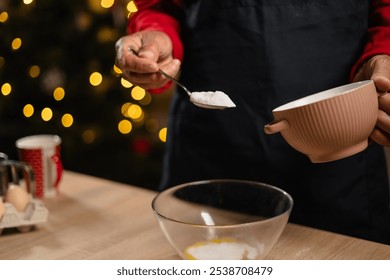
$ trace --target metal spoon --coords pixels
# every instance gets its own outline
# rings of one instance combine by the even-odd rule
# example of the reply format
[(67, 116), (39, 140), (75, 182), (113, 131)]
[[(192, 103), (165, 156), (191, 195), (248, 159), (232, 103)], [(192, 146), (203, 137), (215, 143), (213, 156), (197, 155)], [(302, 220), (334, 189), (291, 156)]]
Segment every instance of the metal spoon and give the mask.
[[(183, 84), (181, 84), (178, 80), (159, 69), (158, 72), (167, 78), (174, 82), (179, 86), (187, 93), (190, 98), (190, 101), (195, 105), (202, 108), (209, 109), (222, 109), (236, 107), (232, 100), (224, 93), (220, 91), (194, 92), (189, 91)], [(137, 52), (130, 48), (129, 47), (129, 51), (137, 56), (139, 56)]]
[(228, 96), (224, 93), (220, 91), (212, 92), (211, 91), (205, 92), (191, 92), (182, 84), (176, 79), (166, 73), (160, 69), (157, 71), (167, 78), (175, 82), (179, 86), (187, 93), (190, 98), (190, 101), (195, 105), (202, 108), (211, 109), (223, 109), (228, 108), (235, 107), (235, 105)]

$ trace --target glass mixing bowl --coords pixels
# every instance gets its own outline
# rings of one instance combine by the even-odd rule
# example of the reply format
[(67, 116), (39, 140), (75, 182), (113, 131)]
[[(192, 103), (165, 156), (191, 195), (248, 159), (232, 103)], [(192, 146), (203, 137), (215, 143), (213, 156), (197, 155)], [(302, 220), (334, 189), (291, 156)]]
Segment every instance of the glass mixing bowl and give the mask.
[(183, 259), (262, 259), (267, 255), (279, 238), (287, 223), (293, 206), (293, 200), (291, 196), (280, 188), (258, 182), (239, 180), (209, 180), (183, 184), (168, 189), (158, 194), (152, 202), (152, 208), (162, 230), (169, 241)]

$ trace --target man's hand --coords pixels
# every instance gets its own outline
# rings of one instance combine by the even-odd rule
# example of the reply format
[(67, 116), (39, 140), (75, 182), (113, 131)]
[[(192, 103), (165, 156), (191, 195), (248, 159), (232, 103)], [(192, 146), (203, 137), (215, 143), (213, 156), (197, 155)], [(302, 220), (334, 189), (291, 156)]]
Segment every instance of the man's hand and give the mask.
[(161, 69), (171, 76), (176, 76), (180, 67), (180, 61), (172, 57), (172, 43), (170, 39), (165, 33), (158, 31), (151, 31), (145, 30), (120, 38), (116, 43), (116, 64), (123, 72), (122, 76), (128, 81), (145, 89), (152, 89), (159, 88), (165, 85), (168, 81), (164, 76), (157, 72), (160, 68)]
[(378, 94), (379, 107), (377, 123), (375, 128), (370, 137), (372, 140), (381, 145), (390, 147), (390, 56), (386, 55), (378, 55), (373, 57), (364, 64), (355, 76), (354, 81), (366, 80), (370, 79), (374, 81)]

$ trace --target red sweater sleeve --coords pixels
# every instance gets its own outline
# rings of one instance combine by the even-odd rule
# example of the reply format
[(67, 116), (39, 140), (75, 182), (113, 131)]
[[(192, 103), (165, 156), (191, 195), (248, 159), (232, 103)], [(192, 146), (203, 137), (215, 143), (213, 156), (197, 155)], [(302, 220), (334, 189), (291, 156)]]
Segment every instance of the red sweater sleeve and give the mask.
[(173, 57), (182, 60), (183, 58), (183, 45), (179, 35), (180, 31), (180, 26), (178, 20), (171, 16), (165, 13), (161, 12), (156, 9), (152, 9), (161, 1), (157, 0), (137, 0), (135, 1), (138, 11), (130, 18), (127, 30), (129, 34), (132, 33), (143, 30), (157, 30), (165, 32), (170, 38), (172, 42), (173, 46)]
[(386, 54), (390, 55), (390, 0), (372, 0), (371, 4), (370, 23), (370, 28), (368, 29), (368, 33), (367, 42), (364, 48), (362, 56), (358, 60), (353, 67), (351, 71), (351, 81), (357, 70), (364, 61), (375, 55), (382, 54)]
[[(178, 20), (171, 16), (165, 13), (158, 11), (157, 7), (160, 1), (161, 0), (135, 0), (138, 11), (130, 18), (127, 30), (129, 34), (139, 31), (144, 30), (156, 30), (164, 32), (169, 36), (172, 42), (173, 48), (173, 57), (183, 61), (183, 45), (179, 35), (180, 31), (180, 26)], [(155, 93), (161, 93), (166, 90), (171, 86), (172, 82), (170, 80), (166, 85), (162, 87), (157, 89), (152, 89), (148, 92)]]

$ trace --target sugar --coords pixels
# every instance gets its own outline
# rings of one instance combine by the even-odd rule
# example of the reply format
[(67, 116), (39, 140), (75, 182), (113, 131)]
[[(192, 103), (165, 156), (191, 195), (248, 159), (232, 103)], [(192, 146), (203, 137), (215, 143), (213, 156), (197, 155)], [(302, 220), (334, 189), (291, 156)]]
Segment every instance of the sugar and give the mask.
[(234, 260), (255, 259), (257, 255), (257, 250), (254, 248), (246, 244), (238, 242), (203, 242), (190, 247), (189, 247), (186, 252), (190, 257), (199, 260)]
[(224, 92), (220, 91), (203, 91), (201, 92), (192, 92), (190, 98), (192, 102), (199, 103), (207, 105), (211, 105), (225, 107), (236, 107), (236, 106), (233, 102)]

